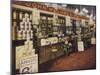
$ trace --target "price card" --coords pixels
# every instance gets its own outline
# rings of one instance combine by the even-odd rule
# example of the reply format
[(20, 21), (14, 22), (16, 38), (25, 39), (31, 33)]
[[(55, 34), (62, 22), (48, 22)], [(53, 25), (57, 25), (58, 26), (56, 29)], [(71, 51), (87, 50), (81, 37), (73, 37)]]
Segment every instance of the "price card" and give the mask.
[(79, 41), (78, 44), (78, 51), (84, 51), (84, 46), (83, 41)]

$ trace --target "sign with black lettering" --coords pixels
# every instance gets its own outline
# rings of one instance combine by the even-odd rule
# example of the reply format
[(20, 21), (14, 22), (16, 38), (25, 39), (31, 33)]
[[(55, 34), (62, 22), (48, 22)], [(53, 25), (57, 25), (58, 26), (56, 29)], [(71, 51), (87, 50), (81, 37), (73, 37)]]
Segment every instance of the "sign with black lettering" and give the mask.
[(36, 54), (33, 58), (33, 56), (28, 57), (24, 57), (21, 59), (20, 66), (20, 73), (24, 74), (28, 74), (32, 73), (30, 74), (38, 72), (38, 60)]
[(78, 44), (78, 51), (84, 51), (84, 46), (83, 41), (79, 41)]

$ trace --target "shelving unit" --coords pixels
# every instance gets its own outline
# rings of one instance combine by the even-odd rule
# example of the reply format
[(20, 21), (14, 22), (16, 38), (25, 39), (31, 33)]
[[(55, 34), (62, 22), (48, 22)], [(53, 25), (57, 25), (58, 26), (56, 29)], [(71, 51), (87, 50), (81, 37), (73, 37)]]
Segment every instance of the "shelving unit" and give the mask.
[(13, 37), (13, 40), (25, 40), (28, 34), (31, 39), (33, 38), (33, 32), (32, 19), (32, 12), (30, 11), (24, 10), (13, 8), (12, 11), (12, 18), (13, 24), (12, 25), (13, 35), (12, 33)]
[[(31, 50), (33, 50), (34, 48), (34, 52), (30, 55), (31, 59), (30, 60), (34, 58), (36, 58), (36, 61), (35, 59), (31, 61), (33, 62), (35, 61), (34, 65), (35, 64), (36, 66), (34, 67), (34, 71), (32, 70), (32, 74), (34, 72), (37, 72), (38, 70), (38, 56), (35, 51), (34, 47), (33, 46), (34, 44), (30, 42), (33, 42), (34, 32), (33, 26), (32, 23), (32, 11), (22, 9), (18, 8), (13, 8), (12, 11), (12, 57), (13, 55), (12, 60), (12, 64), (13, 66), (12, 71), (16, 73), (20, 73), (24, 72), (20, 70), (24, 70), (24, 67), (29, 65), (26, 64), (25, 66), (24, 63), (23, 63), (23, 67), (19, 67), (22, 66), (20, 62), (22, 59), (23, 58), (23, 59), (22, 63), (23, 61), (28, 61), (27, 59), (29, 56), (27, 55), (26, 56), (26, 58), (23, 57), (18, 58), (22, 53), (23, 55), (23, 52), (27, 51), (25, 54), (30, 51), (31, 52), (32, 52)], [(26, 42), (30, 43), (29, 45), (25, 44), (25, 43), (28, 38), (31, 40)], [(33, 63), (29, 64), (32, 65)], [(31, 68), (30, 66), (30, 69), (33, 69)], [(26, 60), (24, 60), (25, 58)], [(21, 53), (18, 53), (19, 52)]]

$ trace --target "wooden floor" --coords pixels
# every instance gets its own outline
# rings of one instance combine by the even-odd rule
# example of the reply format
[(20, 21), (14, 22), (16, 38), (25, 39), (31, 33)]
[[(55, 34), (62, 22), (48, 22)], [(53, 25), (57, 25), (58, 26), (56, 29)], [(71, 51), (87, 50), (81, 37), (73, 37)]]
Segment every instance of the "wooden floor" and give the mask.
[(79, 52), (73, 53), (68, 56), (63, 56), (59, 58), (57, 58), (57, 59), (44, 64), (41, 69), (40, 72), (48, 72), (63, 71), (67, 71), (78, 70), (82, 70), (95, 69), (96, 67), (96, 46), (93, 46), (89, 48), (82, 52)]

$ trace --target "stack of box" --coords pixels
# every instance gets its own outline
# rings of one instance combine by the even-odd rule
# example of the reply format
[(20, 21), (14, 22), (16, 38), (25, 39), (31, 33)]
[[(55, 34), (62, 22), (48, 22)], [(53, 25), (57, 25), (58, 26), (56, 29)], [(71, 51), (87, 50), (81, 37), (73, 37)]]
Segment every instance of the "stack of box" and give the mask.
[(22, 21), (20, 23), (19, 27), (20, 29), (18, 31), (18, 40), (23, 40), (21, 39), (25, 40), (27, 38), (27, 34), (31, 35), (29, 36), (32, 40), (33, 36), (33, 32), (32, 27), (31, 17), (29, 16), (32, 16), (27, 13), (26, 12), (23, 18), (21, 17), (22, 15), (20, 13), (20, 19), (22, 19)]
[(35, 54), (35, 49), (33, 47), (33, 42), (29, 40), (25, 41), (25, 44), (22, 46), (16, 47), (16, 69), (19, 69), (20, 71), (20, 73), (33, 73), (38, 72), (38, 56), (39, 55)]

